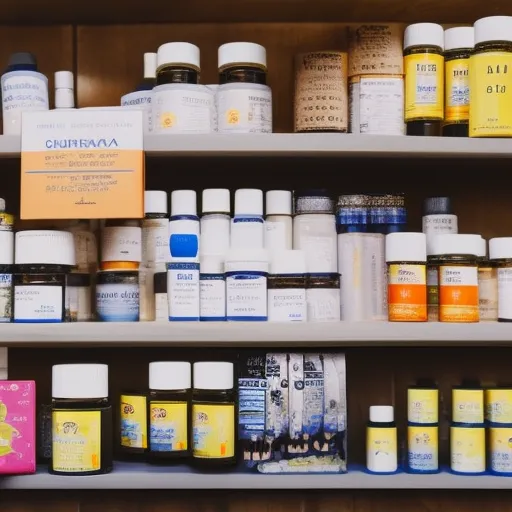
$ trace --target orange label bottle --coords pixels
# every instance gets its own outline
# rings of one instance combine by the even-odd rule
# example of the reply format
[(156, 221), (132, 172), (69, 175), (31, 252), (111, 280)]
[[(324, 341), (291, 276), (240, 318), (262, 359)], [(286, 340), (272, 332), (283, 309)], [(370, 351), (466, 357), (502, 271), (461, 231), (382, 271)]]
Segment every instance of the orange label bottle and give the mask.
[(421, 322), (427, 321), (427, 298), (426, 275), (426, 264), (398, 263), (390, 263), (388, 270), (388, 317), (389, 321)]
[(444, 265), (440, 265), (439, 270), (439, 321), (444, 322), (453, 322), (464, 323), (479, 322), (478, 266)]

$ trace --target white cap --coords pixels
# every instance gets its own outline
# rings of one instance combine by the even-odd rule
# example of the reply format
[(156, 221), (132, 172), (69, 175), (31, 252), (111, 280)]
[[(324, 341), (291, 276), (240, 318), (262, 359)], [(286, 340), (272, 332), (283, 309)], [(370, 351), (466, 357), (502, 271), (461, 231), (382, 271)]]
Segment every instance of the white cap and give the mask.
[(369, 419), (371, 422), (384, 423), (390, 423), (394, 421), (394, 410), (393, 406), (370, 406), (369, 411)]
[(437, 46), (443, 49), (444, 47), (444, 30), (441, 25), (432, 23), (416, 23), (406, 27), (404, 35), (404, 49), (416, 46)]
[(65, 89), (74, 89), (74, 79), (72, 71), (59, 71), (55, 73), (54, 79), (55, 83), (55, 88), (58, 89), (62, 88)]
[(74, 236), (72, 232), (45, 230), (29, 230), (16, 233), (15, 240), (15, 264), (44, 264), (67, 265), (76, 265)]
[(168, 213), (167, 194), (165, 191), (144, 191), (144, 205), (145, 213)]
[(1, 198), (0, 199), (0, 212), (4, 212), (6, 208), (6, 204), (5, 199)]
[(474, 41), (475, 45), (487, 41), (512, 41), (512, 16), (491, 16), (479, 19), (474, 24)]
[(424, 233), (410, 232), (395, 232), (387, 235), (385, 241), (385, 248), (386, 262), (426, 262), (427, 257), (426, 240), (426, 236)]
[(482, 257), (482, 258), (486, 257), (487, 253), (487, 244), (486, 240), (482, 237), (481, 238), (479, 249), (479, 251), (477, 254), (478, 257)]
[(431, 255), (472, 255), (477, 256), (481, 251), (482, 238), (480, 235), (466, 234), (440, 234), (432, 237), (432, 242), (430, 251)]
[(447, 51), (455, 49), (470, 48), (474, 48), (474, 31), (473, 27), (456, 27), (445, 30), (444, 35), (444, 50)]
[(489, 259), (507, 259), (512, 258), (512, 237), (501, 237), (497, 238), (493, 238), (489, 240)]
[(280, 250), (273, 253), (270, 266), (270, 273), (275, 275), (288, 274), (302, 274), (306, 273), (306, 260), (304, 251), (300, 250)]
[(259, 44), (246, 42), (235, 42), (221, 45), (218, 49), (218, 69), (223, 68), (232, 64), (255, 64), (266, 69), (267, 65), (266, 56), (266, 49)]
[(55, 109), (64, 108), (74, 108), (75, 104), (74, 99), (74, 86), (73, 73), (69, 71), (60, 71), (55, 73)]
[(228, 390), (233, 388), (234, 381), (233, 368), (233, 363), (229, 362), (196, 362), (193, 366), (193, 375), (194, 389), (215, 390)]
[(175, 361), (166, 361), (164, 362), (153, 362), (149, 363), (149, 389), (154, 390), (174, 390), (191, 389), (191, 365), (189, 362)]
[(13, 264), (14, 258), (14, 233), (11, 231), (0, 231), (0, 265), (9, 265)]
[(52, 366), (52, 398), (59, 398), (82, 399), (91, 398), (104, 398), (108, 397), (108, 366), (104, 364), (61, 364)]
[(229, 214), (231, 210), (230, 205), (230, 193), (229, 189), (204, 189), (202, 193), (202, 213), (227, 213)]
[(216, 255), (200, 254), (200, 273), (205, 274), (224, 274), (224, 256)]
[(190, 43), (182, 42), (174, 42), (161, 45), (158, 49), (157, 54), (157, 71), (162, 67), (169, 64), (183, 64), (200, 70), (200, 51), (198, 47)]
[(266, 215), (292, 215), (292, 192), (284, 190), (271, 190), (266, 192)]
[(196, 192), (193, 190), (176, 190), (171, 192), (171, 216), (184, 215), (197, 215), (197, 205)]
[(235, 215), (248, 215), (263, 216), (263, 194), (262, 190), (256, 189), (238, 189), (235, 193)]
[(156, 78), (157, 58), (157, 53), (144, 53), (144, 78)]

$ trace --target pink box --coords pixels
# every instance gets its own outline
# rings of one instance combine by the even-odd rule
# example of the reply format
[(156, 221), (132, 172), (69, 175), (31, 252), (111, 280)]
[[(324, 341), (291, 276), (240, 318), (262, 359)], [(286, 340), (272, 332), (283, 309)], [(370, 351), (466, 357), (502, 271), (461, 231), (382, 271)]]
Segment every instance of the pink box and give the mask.
[(36, 443), (35, 434), (36, 416), (35, 410), (36, 397), (34, 381), (18, 381), (0, 380), (0, 474), (27, 474), (36, 472)]

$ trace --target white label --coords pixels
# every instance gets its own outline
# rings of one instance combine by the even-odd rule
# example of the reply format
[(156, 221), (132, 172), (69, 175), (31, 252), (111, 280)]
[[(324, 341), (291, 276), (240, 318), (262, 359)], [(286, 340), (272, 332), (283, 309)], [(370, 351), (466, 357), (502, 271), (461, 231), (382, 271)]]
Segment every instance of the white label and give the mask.
[(49, 109), (48, 92), (48, 83), (47, 79), (43, 74), (33, 71), (20, 71), (7, 72), (1, 77), (2, 97), (3, 127), (3, 131), (4, 135), (21, 135), (21, 128), (22, 112), (29, 111), (43, 111)]
[(0, 323), (6, 323), (11, 321), (12, 311), (12, 274), (0, 274)]
[(212, 279), (204, 278), (200, 280), (200, 317), (207, 319), (220, 318), (225, 319), (226, 315), (226, 284), (224, 279)]
[(139, 321), (139, 286), (136, 284), (124, 284), (98, 284), (96, 288), (96, 308), (99, 321), (112, 322), (135, 322)]
[(264, 242), (265, 249), (271, 251), (275, 251), (291, 249), (291, 232), (292, 226), (290, 222), (290, 236), (287, 236), (286, 229), (286, 218), (283, 222), (277, 221), (265, 221)]
[(155, 297), (155, 320), (158, 321), (169, 322), (169, 312), (168, 297), (167, 293), (156, 293), (154, 297)]
[(65, 291), (66, 309), (66, 321), (73, 322), (90, 321), (92, 318), (91, 287), (81, 287), (67, 286)]
[(62, 322), (63, 298), (63, 289), (61, 286), (43, 285), (21, 285), (15, 286), (14, 303), (14, 322), (21, 322), (34, 323), (43, 322)]
[(142, 265), (148, 267), (153, 267), (158, 263), (164, 263), (168, 262), (170, 258), (169, 241), (169, 220), (164, 218), (162, 219), (144, 219), (142, 222)]
[(422, 221), (422, 232), (427, 235), (450, 234), (458, 234), (458, 219), (456, 215), (448, 215), (440, 214), (438, 215), (433, 215), (423, 216)]
[(307, 311), (307, 320), (313, 322), (321, 322), (340, 321), (340, 289), (306, 289)]
[(218, 129), (219, 133), (272, 133), (272, 93), (269, 86), (258, 84), (231, 83), (219, 86), (217, 94), (218, 116)]
[(199, 283), (199, 265), (195, 264), (183, 264), (181, 268), (168, 269), (168, 282), (169, 320), (174, 321), (198, 321), (200, 316), (199, 307), (200, 302)]
[[(416, 83), (415, 94), (416, 98), (415, 103), (418, 105), (437, 105), (438, 83), (436, 71), (426, 69), (424, 70), (417, 70), (416, 77)], [(427, 69), (430, 66), (426, 66)]]
[(498, 278), (498, 319), (512, 320), (512, 268), (498, 268), (497, 274)]
[(121, 226), (123, 227), (107, 227), (103, 228), (102, 241), (102, 261), (127, 261), (140, 262), (142, 257), (141, 228), (135, 227)]
[(268, 322), (303, 322), (307, 321), (306, 289), (268, 289)]
[(254, 319), (263, 320), (267, 320), (267, 278), (264, 276), (245, 274), (241, 271), (238, 275), (230, 276), (226, 277), (227, 315), (228, 320), (232, 319), (239, 320), (250, 320)]
[(361, 78), (360, 85), (360, 134), (367, 134), (390, 135), (403, 135), (405, 132), (404, 113), (404, 84), (402, 78), (377, 78), (373, 79), (365, 78)]
[(261, 218), (253, 217), (244, 218), (242, 217), (236, 217), (232, 220), (231, 231), (231, 247), (235, 248), (254, 249), (252, 248), (261, 249), (264, 247), (264, 231), (265, 227), (264, 222)]
[(203, 86), (191, 84), (173, 84), (158, 86), (153, 89), (152, 113), (152, 132), (156, 134), (170, 133), (181, 134), (206, 134), (214, 131), (214, 121), (213, 117), (214, 97), (212, 91)]
[(152, 130), (152, 107), (151, 109), (152, 94), (152, 90), (144, 90), (142, 91), (138, 91), (125, 95), (121, 97), (121, 106), (133, 108), (143, 111), (143, 129), (145, 133), (150, 133)]
[(360, 133), (360, 82), (351, 82), (349, 86), (349, 129), (350, 133), (356, 134)]
[(478, 286), (478, 270), (476, 266), (472, 267), (452, 266), (447, 266), (443, 265), (439, 267), (439, 284), (442, 286)]

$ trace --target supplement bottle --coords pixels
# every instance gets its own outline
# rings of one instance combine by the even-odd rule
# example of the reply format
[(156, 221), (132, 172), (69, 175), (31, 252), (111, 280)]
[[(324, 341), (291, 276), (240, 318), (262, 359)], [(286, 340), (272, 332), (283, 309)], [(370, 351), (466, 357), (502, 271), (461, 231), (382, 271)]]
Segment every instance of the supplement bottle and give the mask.
[(408, 447), (407, 462), (407, 472), (415, 474), (434, 474), (440, 472), (439, 463), (439, 424), (423, 425), (413, 424), (409, 423), (407, 429), (407, 443)]
[(270, 88), (267, 84), (267, 72), (266, 51), (264, 47), (258, 44), (242, 42), (222, 44), (218, 49), (219, 87), (217, 91), (218, 127), (218, 133), (272, 133), (272, 93)]
[(498, 387), (489, 388), (485, 390), (485, 402), (486, 406), (485, 417), (487, 423), (497, 424), (500, 426), (508, 424), (512, 424), (512, 386), (503, 385)]
[(256, 189), (238, 189), (235, 193), (235, 203), (234, 216), (231, 227), (231, 248), (236, 249), (240, 248), (245, 249), (251, 248), (258, 249), (263, 249), (265, 228), (263, 216), (263, 191)]
[(139, 322), (139, 273), (136, 271), (125, 271), (101, 271), (97, 273), (96, 298), (96, 308), (97, 320), (101, 322)]
[(14, 246), (14, 233), (11, 231), (0, 231), (0, 323), (6, 323), (11, 322), (12, 318), (13, 294), (13, 280)]
[(108, 221), (106, 225), (102, 230), (101, 245), (101, 270), (108, 270), (119, 271), (126, 270), (138, 270), (142, 259), (142, 231), (138, 220), (114, 221), (116, 220)]
[(72, 71), (59, 71), (54, 74), (55, 90), (55, 109), (75, 109), (74, 88), (74, 77)]
[(335, 322), (341, 320), (340, 287), (340, 275), (337, 273), (309, 273), (306, 277), (306, 288), (307, 318), (308, 322)]
[(1, 78), (3, 129), (3, 135), (21, 135), (21, 120), (23, 112), (49, 110), (48, 81), (47, 77), (38, 71), (36, 58), (30, 53), (25, 52), (11, 53), (6, 71)]
[(106, 474), (112, 470), (112, 409), (108, 397), (108, 366), (101, 364), (64, 364), (52, 366), (52, 456), (48, 472), (57, 475), (70, 475), (74, 476)]
[(369, 421), (367, 426), (366, 447), (366, 465), (369, 472), (381, 474), (388, 474), (395, 473), (398, 469), (397, 427), (394, 418), (394, 410), (392, 406), (371, 406), (369, 410)]
[(224, 270), (224, 257), (212, 255), (202, 255), (200, 265), (200, 321), (226, 321), (226, 282)]
[(131, 391), (127, 391), (120, 395), (120, 423), (119, 427), (120, 443), (120, 449), (123, 459), (130, 460), (144, 460), (148, 444), (147, 425), (147, 397), (145, 393)]
[(489, 455), (489, 469), (491, 474), (501, 476), (512, 476), (512, 447), (510, 441), (512, 437), (512, 428), (509, 426), (491, 425), (488, 429), (488, 435), (489, 445), (488, 449)]
[(498, 294), (498, 313), (497, 318), (499, 322), (512, 322), (512, 237), (504, 237), (500, 238), (494, 238), (489, 241), (489, 257), (492, 263), (496, 266)]
[(479, 299), (479, 309), (480, 321), (498, 321), (498, 287), (497, 268), (496, 261), (490, 260), (487, 256), (487, 242), (482, 237), (481, 242), (481, 248), (478, 254), (478, 277)]
[(422, 233), (391, 233), (386, 236), (385, 249), (388, 268), (388, 320), (392, 322), (427, 322), (427, 316), (426, 256), (426, 236)]
[(168, 296), (167, 291), (167, 272), (158, 272), (154, 274), (154, 301), (155, 309), (154, 316), (156, 321), (163, 322), (168, 322), (169, 320)]
[(456, 27), (445, 30), (444, 34), (445, 80), (445, 115), (443, 129), (443, 136), (458, 137), (467, 137), (469, 133), (468, 127), (470, 106), (469, 101), (469, 68), (470, 56), (474, 46), (474, 29), (470, 27)]
[(485, 473), (486, 465), (485, 426), (468, 426), (452, 424), (450, 430), (450, 459), (451, 461), (450, 468), (453, 473), (463, 475), (479, 475)]
[(230, 246), (230, 239), (231, 219), (230, 214), (231, 210), (230, 205), (230, 193), (229, 189), (205, 189), (202, 193), (202, 216), (200, 222), (201, 243), (202, 253), (209, 255), (226, 255)]
[(282, 250), (273, 253), (270, 266), (270, 274), (268, 277), (268, 322), (307, 322), (306, 282), (306, 267), (305, 256), (303, 252), (298, 250)]
[(266, 212), (264, 241), (265, 249), (272, 253), (275, 251), (287, 250), (291, 250), (293, 245), (293, 230), (292, 207), (292, 192), (283, 190), (272, 190), (266, 192)]
[(152, 463), (163, 463), (182, 458), (189, 457), (191, 453), (191, 423), (190, 419), (191, 409), (190, 403), (191, 397), (191, 366), (189, 362), (153, 362), (149, 364), (148, 426), (149, 438), (148, 460)]
[(15, 247), (14, 302), (13, 311), (14, 323), (59, 323), (65, 321), (65, 296), (66, 276), (76, 264), (74, 239), (71, 233), (63, 231), (32, 230), (16, 232)]
[(234, 387), (234, 371), (233, 364), (229, 362), (196, 362), (193, 366), (193, 372), (192, 423), (193, 447), (192, 455), (194, 464), (200, 467), (215, 469), (236, 464), (236, 391)]
[(444, 118), (444, 59), (443, 55), (444, 41), (444, 31), (442, 26), (434, 23), (419, 23), (407, 26), (404, 36), (405, 103), (405, 118), (407, 135), (420, 136), (441, 136), (441, 125)]
[(439, 423), (439, 390), (433, 382), (419, 380), (417, 384), (408, 388), (407, 393), (407, 402), (408, 406), (407, 419), (409, 423), (424, 425), (431, 425)]
[(422, 222), (422, 231), (427, 237), (427, 247), (432, 237), (439, 234), (458, 234), (458, 219), (453, 210), (450, 197), (430, 197), (425, 199), (423, 203)]
[(470, 58), (470, 98), (469, 137), (512, 137), (512, 111), (510, 97), (512, 89), (512, 16), (492, 16), (477, 20), (474, 25), (474, 32), (475, 46)]
[(471, 380), (464, 380), (461, 385), (452, 389), (452, 422), (458, 424), (464, 424), (483, 425), (484, 421), (484, 391), (479, 382)]

